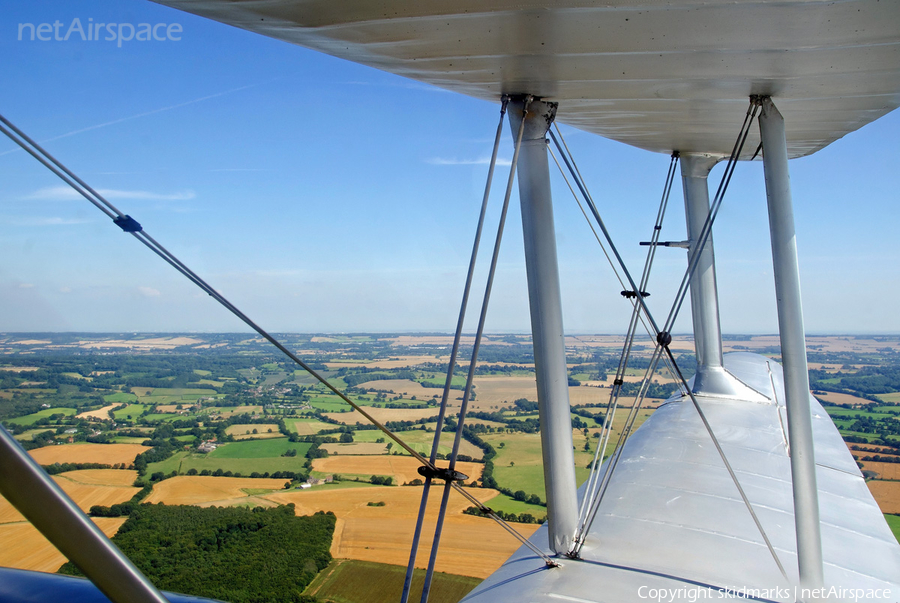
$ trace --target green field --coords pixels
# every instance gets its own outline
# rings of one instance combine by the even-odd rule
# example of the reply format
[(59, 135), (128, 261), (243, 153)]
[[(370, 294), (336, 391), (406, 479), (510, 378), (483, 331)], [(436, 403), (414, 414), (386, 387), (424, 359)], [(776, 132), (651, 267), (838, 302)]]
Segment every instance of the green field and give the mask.
[[(505, 434), (485, 434), (480, 436), (495, 448), (497, 455), (494, 459), (494, 477), (500, 486), (516, 491), (522, 490), (529, 494), (537, 494), (542, 500), (546, 500), (542, 464), (540, 434), (515, 433)], [(500, 446), (501, 441), (505, 446)]]
[(181, 474), (185, 474), (192, 468), (199, 472), (205, 470), (213, 471), (220, 469), (248, 476), (254, 472), (263, 473), (267, 472), (272, 473), (279, 471), (305, 472), (304, 466), (305, 460), (305, 449), (295, 457), (251, 458), (211, 458), (202, 454), (195, 454), (184, 451), (180, 452), (161, 462), (148, 465), (148, 475), (160, 471), (166, 474), (176, 471)]
[(114, 443), (137, 444), (141, 444), (149, 439), (149, 435), (145, 438), (132, 437), (124, 436), (116, 436), (113, 440)]
[(32, 440), (34, 435), (39, 433), (43, 433), (49, 431), (54, 434), (56, 430), (46, 427), (41, 428), (32, 429), (22, 433), (14, 436), (15, 439), (21, 441), (28, 440)]
[(305, 473), (304, 464), (306, 460), (299, 452), (297, 457), (255, 458), (206, 458), (196, 455), (190, 455), (184, 458), (181, 464), (180, 473), (185, 473), (192, 468), (202, 471), (206, 469), (213, 471), (220, 469), (248, 476), (254, 472), (263, 473), (267, 472), (272, 473), (279, 471), (291, 471), (297, 473)]
[(897, 538), (898, 542), (900, 542), (900, 515), (895, 515), (885, 514), (884, 516), (895, 537)]
[(46, 409), (24, 416), (13, 419), (8, 419), (7, 422), (11, 424), (22, 425), (29, 425), (41, 419), (57, 414), (62, 414), (68, 416), (72, 416), (76, 414), (76, 409), (60, 407)]
[(350, 405), (335, 395), (316, 395), (310, 398), (310, 405), (314, 408), (327, 412), (340, 412), (346, 410), (351, 409)]
[(332, 425), (315, 419), (285, 419), (285, 424), (289, 430), (290, 430), (301, 435), (313, 435), (322, 430), (330, 429), (334, 429), (339, 426)]
[(167, 475), (174, 471), (179, 472), (182, 460), (190, 454), (185, 451), (175, 453), (173, 456), (160, 462), (148, 464), (146, 476), (149, 476), (157, 472), (162, 472)]
[[(435, 434), (433, 430), (425, 431), (419, 429), (395, 432), (397, 436), (417, 452), (426, 456), (430, 455)], [(380, 438), (385, 438), (385, 444), (392, 441), (379, 430), (361, 430), (354, 433), (354, 442), (374, 442)], [(459, 453), (479, 459), (483, 456), (483, 450), (462, 439)], [(439, 447), (439, 453), (447, 455), (451, 454), (455, 433), (444, 432), (441, 437), (441, 443)], [(395, 450), (403, 454), (408, 454), (395, 443), (391, 452)]]
[(119, 420), (127, 419), (129, 415), (135, 420), (147, 409), (149, 408), (149, 405), (141, 404), (130, 404), (123, 409), (114, 411), (115, 418)]
[[(285, 437), (265, 440), (251, 440), (224, 444), (211, 453), (205, 454), (182, 451), (163, 461), (148, 465), (148, 475), (159, 471), (168, 474), (175, 471), (183, 475), (192, 468), (198, 471), (220, 469), (248, 476), (253, 472), (270, 473), (281, 471), (304, 472), (305, 455), (311, 444), (307, 443), (291, 443)], [(297, 449), (297, 457), (284, 457), (280, 456), (289, 449)]]
[(539, 520), (547, 515), (547, 508), (539, 505), (534, 505), (519, 501), (503, 494), (500, 494), (486, 503), (485, 504), (490, 508), (496, 511), (502, 511), (506, 513), (514, 513), (516, 514), (529, 513)]
[(112, 403), (128, 403), (136, 401), (137, 398), (134, 394), (125, 392), (116, 392), (118, 393), (105, 395), (103, 398), (105, 402)]
[[(363, 561), (336, 559), (325, 570), (324, 568), (303, 593), (320, 599), (333, 601), (337, 603), (394, 603), (400, 599), (406, 570), (404, 567)], [(435, 572), (429, 599), (429, 603), (456, 603), (480, 583), (481, 579)], [(410, 600), (418, 600), (420, 596), (425, 572), (418, 568), (414, 574)]]
[[(537, 494), (542, 500), (546, 500), (543, 471), (540, 434), (519, 433), (485, 434), (480, 436), (495, 448), (497, 455), (494, 459), (494, 477), (500, 486), (515, 491), (522, 490), (529, 494)], [(576, 483), (581, 484), (588, 479), (590, 472), (587, 466), (593, 459), (593, 453), (597, 438), (591, 438), (591, 453), (583, 450), (585, 438), (577, 434), (574, 438), (575, 450), (574, 454), (575, 464)], [(501, 442), (505, 444), (501, 449)]]
[(878, 419), (898, 416), (887, 411), (893, 411), (895, 414), (900, 408), (896, 407), (881, 407), (877, 406), (865, 410), (859, 409), (847, 409), (843, 408), (826, 406), (825, 408), (828, 414), (835, 420), (844, 420), (855, 421), (857, 416)]
[(143, 417), (143, 420), (148, 421), (166, 421), (180, 419), (185, 419), (193, 417), (193, 415), (181, 415), (173, 413), (151, 413)]
[(255, 440), (227, 443), (220, 446), (215, 450), (209, 453), (207, 457), (213, 459), (257, 459), (279, 457), (287, 451), (292, 449), (297, 451), (297, 456), (293, 459), (303, 459), (311, 444), (307, 443), (291, 442), (286, 438), (270, 438), (272, 439)]
[[(435, 393), (441, 394), (446, 382), (446, 375), (432, 375), (416, 380), (423, 384), (427, 383), (436, 386), (438, 386)], [(454, 375), (452, 379), (451, 384), (460, 388), (464, 387), (466, 382), (466, 377), (461, 375)]]
[[(198, 397), (215, 395), (215, 391), (209, 389), (175, 388), (154, 388), (149, 394), (149, 396), (154, 398), (159, 397), (166, 397), (173, 396), (177, 397), (188, 396)], [(161, 402), (154, 401), (156, 404)]]

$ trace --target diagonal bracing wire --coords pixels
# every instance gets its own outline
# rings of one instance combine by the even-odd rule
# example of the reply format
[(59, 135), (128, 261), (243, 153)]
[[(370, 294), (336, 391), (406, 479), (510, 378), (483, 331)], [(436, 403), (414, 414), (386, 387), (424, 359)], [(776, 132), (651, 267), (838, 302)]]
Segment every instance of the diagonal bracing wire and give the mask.
[[(632, 291), (623, 291), (623, 295), (632, 303), (633, 312), (610, 397), (600, 439), (596, 448), (588, 486), (579, 511), (579, 522), (573, 542), (573, 549), (568, 555), (577, 557), (578, 544), (587, 532), (585, 525), (587, 514), (598, 491), (604, 487), (609, 476), (608, 472), (598, 488), (596, 478), (600, 465), (598, 455), (605, 456), (611, 434), (611, 427), (614, 421), (624, 375), (639, 320), (655, 343), (658, 334), (651, 331), (644, 317), (639, 311), (643, 306), (634, 301), (638, 298), (642, 299), (647, 285), (657, 242), (660, 234), (662, 221), (676, 173), (677, 153), (673, 153), (669, 167), (651, 242), (639, 289), (643, 295), (638, 296)], [(615, 449), (619, 449), (630, 433), (650, 380), (655, 372), (660, 356), (654, 356), (626, 420), (625, 427), (619, 437)], [(623, 289), (628, 289), (586, 213), (567, 176), (551, 147), (550, 152), (609, 263), (616, 277)], [(579, 187), (588, 200), (588, 194), (580, 173), (557, 125), (558, 140), (554, 137), (554, 142), (561, 155), (566, 159), (566, 164), (572, 177), (580, 182)], [(675, 372), (664, 355), (663, 360), (674, 379)], [(593, 213), (599, 218), (594, 205)], [(618, 463), (617, 456), (612, 462)], [(683, 386), (679, 383), (679, 388), (683, 390)]]
[(136, 220), (124, 214), (5, 118), (0, 114), (0, 131), (6, 135), (109, 217), (124, 231), (129, 233), (254, 330), (335, 394), (347, 403), (424, 465), (434, 467), (431, 463), (330, 383), (326, 379), (253, 321), (213, 288), (146, 232)]
[[(749, 511), (753, 520), (778, 568), (783, 577), (790, 581), (776, 552), (741, 485), (739, 480), (724, 452), (693, 392), (688, 389), (688, 394), (701, 419), (703, 424), (737, 489), (742, 500)], [(678, 377), (682, 382), (686, 383), (685, 379), (676, 363), (669, 346), (665, 344), (664, 348), (666, 353), (675, 367)]]
[[(660, 358), (666, 358), (663, 349), (671, 340), (670, 332), (687, 293), (689, 283), (699, 264), (699, 257), (711, 231), (712, 224), (718, 212), (737, 162), (749, 132), (752, 121), (758, 110), (759, 100), (752, 97), (721, 180), (710, 211), (696, 243), (696, 250), (690, 258), (689, 263), (662, 331), (657, 333), (657, 342), (641, 386), (617, 443), (616, 449), (620, 451), (632, 428), (650, 380), (654, 374)], [(604, 476), (593, 499), (592, 508), (582, 534), (587, 534), (596, 514), (612, 475), (617, 467), (620, 456), (616, 454), (607, 464)], [(577, 555), (583, 545), (583, 541), (574, 543), (572, 554)]]
[[(475, 337), (455, 433), (454, 442), (450, 457), (449, 470), (452, 474), (455, 470), (469, 400), (471, 396), (479, 351), (487, 315), (492, 287), (498, 261), (503, 232), (515, 177), (516, 168), (523, 137), (526, 121), (525, 117), (532, 99), (528, 97), (523, 108), (523, 117), (518, 131), (503, 204), (500, 217), (490, 266), (486, 283), (478, 325)], [(446, 513), (451, 486), (458, 485), (455, 481), (446, 480), (436, 525), (432, 548), (422, 593), (421, 603), (427, 603), (433, 577), (439, 545)], [(555, 562), (541, 554), (548, 566), (556, 566)]]
[[(586, 536), (585, 526), (588, 510), (591, 506), (596, 492), (595, 486), (600, 464), (606, 453), (618, 404), (625, 373), (631, 353), (638, 323), (640, 307), (635, 302), (633, 309), (609, 400), (600, 439), (596, 447), (587, 488), (581, 503), (578, 528), (574, 541), (578, 542)], [(662, 196), (640, 282), (640, 296), (646, 291), (653, 262), (663, 222), (676, 172), (678, 161), (678, 153), (673, 153), (668, 170)]]
[[(454, 373), (475, 266), (495, 169), (503, 127), (503, 123), (508, 104), (508, 97), (504, 96), (501, 103), (500, 116), (497, 128), (477, 227), (455, 334), (448, 365), (448, 370), (445, 382), (430, 459), (432, 463), (436, 461)], [(414, 533), (410, 556), (401, 597), (401, 603), (407, 603), (411, 586), (423, 523), (431, 486), (432, 478), (429, 474), (425, 479), (421, 501)]]
[[(607, 465), (606, 473), (599, 492), (594, 501), (589, 520), (582, 533), (586, 535), (597, 513), (608, 483), (621, 455), (622, 448), (621, 443), (631, 431), (633, 422), (636, 415), (635, 409), (643, 398), (646, 388), (660, 358), (667, 357), (677, 376), (699, 415), (725, 466), (780, 572), (787, 579), (783, 566), (767, 535), (702, 410), (679, 368), (669, 347), (671, 340), (669, 332), (682, 305), (688, 289), (685, 283), (689, 283), (699, 263), (699, 256), (710, 235), (712, 226), (719, 209), (750, 130), (750, 126), (758, 111), (760, 100), (756, 97), (751, 97), (750, 104), (715, 197), (714, 202), (698, 238), (696, 250), (692, 256), (663, 331), (658, 334), (656, 347), (639, 393), (619, 440), (617, 452)], [(577, 556), (583, 544), (583, 540), (575, 542), (570, 555)]]
[[(7, 119), (0, 114), (0, 131), (32, 156), (106, 215), (125, 232), (130, 234), (264, 338), (294, 362), (358, 412), (432, 472), (440, 472), (431, 460), (425, 458), (383, 425), (321, 375), (248, 317), (147, 233), (136, 220), (122, 212), (67, 168)], [(452, 486), (508, 532), (543, 558), (548, 565), (556, 565), (553, 561), (477, 499), (454, 482)]]
[[(646, 311), (646, 316), (639, 313), (639, 320), (654, 341), (657, 335), (657, 327), (643, 300), (643, 296), (636, 298), (633, 287), (633, 281), (618, 252), (613, 248), (619, 264), (613, 261), (574, 189), (551, 147), (550, 152), (558, 168), (610, 265), (616, 278), (623, 289), (623, 294), (633, 305)], [(608, 242), (612, 245), (611, 237), (605, 228), (581, 175), (577, 165), (557, 124), (555, 124), (558, 137), (558, 141), (551, 131), (551, 137), (564, 160), (569, 171), (592, 210), (592, 214), (602, 229)], [(671, 184), (674, 180), (674, 166), (671, 161), (661, 208), (663, 208), (663, 201), (667, 204), (668, 194), (671, 189)], [(632, 284), (632, 290), (628, 288), (619, 272), (620, 267), (625, 273), (627, 278)], [(670, 374), (674, 376), (674, 372), (665, 359)], [(645, 283), (641, 284), (640, 290), (645, 293)], [(658, 241), (659, 231), (655, 229), (654, 234)], [(648, 318), (653, 325), (647, 325)], [(657, 222), (662, 222), (659, 214)], [(639, 299), (640, 303), (634, 300)]]

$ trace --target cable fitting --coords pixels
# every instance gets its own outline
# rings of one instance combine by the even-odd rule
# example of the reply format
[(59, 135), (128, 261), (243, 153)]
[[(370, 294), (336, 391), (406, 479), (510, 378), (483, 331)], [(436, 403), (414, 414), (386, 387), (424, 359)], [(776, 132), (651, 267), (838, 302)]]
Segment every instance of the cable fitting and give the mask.
[(657, 336), (657, 340), (658, 344), (664, 347), (669, 346), (672, 341), (672, 337), (671, 334), (665, 331), (660, 331)]
[[(632, 298), (636, 298), (637, 296), (635, 292), (630, 290), (624, 290), (620, 292), (622, 296), (629, 299)], [(648, 292), (642, 290), (641, 295), (644, 298), (651, 296)]]
[(624, 380), (619, 378), (618, 378), (614, 380), (613, 384), (617, 386), (620, 386), (624, 384)]
[(114, 223), (120, 227), (124, 232), (133, 233), (142, 231), (142, 226), (134, 219), (128, 215), (122, 215), (113, 219)]
[(468, 479), (468, 476), (457, 471), (446, 468), (437, 467), (433, 469), (427, 466), (423, 465), (417, 468), (418, 474), (426, 478), (433, 479), (442, 479), (447, 482), (464, 481)]

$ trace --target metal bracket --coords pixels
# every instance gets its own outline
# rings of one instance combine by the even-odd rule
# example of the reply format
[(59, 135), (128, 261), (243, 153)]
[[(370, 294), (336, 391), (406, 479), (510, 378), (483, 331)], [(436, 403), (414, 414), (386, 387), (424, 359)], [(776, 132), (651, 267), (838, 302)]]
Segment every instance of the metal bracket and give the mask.
[(654, 245), (658, 247), (673, 247), (678, 248), (689, 249), (690, 241), (676, 241), (656, 242), (655, 244), (652, 242), (645, 242), (643, 241), (638, 244), (641, 246), (650, 246)]
[(417, 468), (418, 474), (426, 478), (433, 479), (442, 479), (447, 482), (460, 481), (464, 481), (468, 479), (468, 476), (460, 472), (446, 468), (437, 467), (433, 469), (427, 466), (423, 465)]
[(142, 232), (142, 227), (135, 219), (128, 215), (122, 215), (113, 219), (114, 223), (120, 227), (125, 232)]

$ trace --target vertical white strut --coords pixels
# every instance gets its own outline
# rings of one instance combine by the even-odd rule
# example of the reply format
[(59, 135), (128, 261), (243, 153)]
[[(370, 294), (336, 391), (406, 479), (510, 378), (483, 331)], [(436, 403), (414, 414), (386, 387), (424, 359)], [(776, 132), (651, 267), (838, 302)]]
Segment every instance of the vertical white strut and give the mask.
[[(543, 465), (548, 509), (549, 543), (551, 550), (561, 555), (569, 550), (577, 526), (577, 509), (572, 430), (568, 391), (568, 384), (552, 202), (549, 181), (549, 170), (545, 136), (555, 116), (557, 104), (533, 101), (529, 107), (518, 165), (518, 181), (521, 207), (539, 409), (540, 413)], [(524, 104), (521, 99), (510, 104), (509, 119), (514, 132), (518, 130)]]
[(783, 118), (769, 97), (763, 99), (759, 123), (762, 142), (780, 337), (787, 409), (799, 572), (802, 587), (817, 588), (823, 586), (823, 571), (819, 513), (810, 409), (810, 396), (804, 325), (802, 313), (799, 272), (784, 123)]
[(699, 262), (690, 282), (691, 304), (695, 345), (698, 367), (693, 384), (694, 393), (717, 394), (730, 394), (734, 388), (731, 380), (727, 378), (723, 365), (722, 346), (712, 233), (708, 237), (702, 250), (698, 249), (698, 240), (710, 210), (707, 180), (709, 172), (720, 158), (701, 154), (682, 153), (680, 157), (689, 244), (689, 263), (696, 254), (700, 254)]

